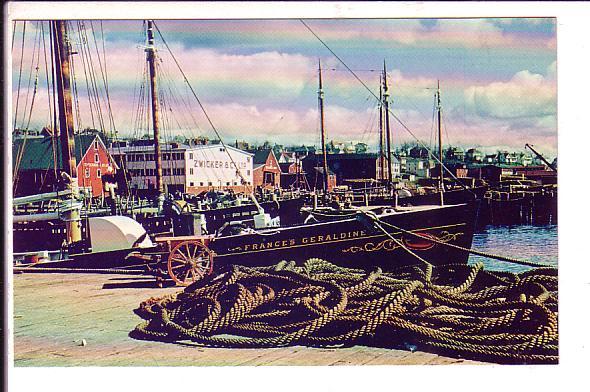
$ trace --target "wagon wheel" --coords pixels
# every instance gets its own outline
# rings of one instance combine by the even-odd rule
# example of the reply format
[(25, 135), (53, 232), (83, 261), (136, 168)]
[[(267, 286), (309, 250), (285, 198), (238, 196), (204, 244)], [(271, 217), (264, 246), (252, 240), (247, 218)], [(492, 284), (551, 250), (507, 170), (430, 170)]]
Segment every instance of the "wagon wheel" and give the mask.
[(179, 285), (186, 286), (204, 277), (212, 272), (213, 264), (213, 255), (209, 248), (204, 245), (200, 242), (195, 240), (189, 240), (178, 243), (172, 250), (169, 255), (167, 264), (169, 276)]

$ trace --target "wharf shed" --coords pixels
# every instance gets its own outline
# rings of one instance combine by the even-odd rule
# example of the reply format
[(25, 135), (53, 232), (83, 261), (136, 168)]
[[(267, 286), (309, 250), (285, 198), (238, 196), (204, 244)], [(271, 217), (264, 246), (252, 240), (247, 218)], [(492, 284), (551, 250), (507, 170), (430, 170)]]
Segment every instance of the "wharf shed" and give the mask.
[(280, 188), (281, 184), (281, 169), (279, 165), (279, 162), (272, 149), (248, 150), (253, 156), (253, 184), (255, 188), (271, 189)]
[[(59, 174), (62, 170), (61, 153), (58, 142), (51, 136), (37, 137), (18, 138), (13, 140), (12, 150), (13, 174), (13, 195), (17, 197), (31, 195), (39, 193), (50, 192), (57, 190), (62, 181)], [(79, 187), (91, 193), (94, 198), (100, 196), (104, 193), (102, 177), (107, 174), (112, 173), (119, 168), (107, 149), (103, 140), (98, 134), (76, 134), (74, 138), (75, 146), (75, 155), (77, 166), (77, 181)]]
[[(327, 154), (327, 164), (330, 172), (336, 176), (336, 181), (337, 185), (344, 185), (346, 180), (363, 179), (383, 179), (387, 177), (387, 164), (385, 164), (385, 171), (382, 176), (380, 165), (380, 156), (376, 153), (351, 153), (349, 154)], [(321, 168), (323, 159), (321, 153), (308, 156), (302, 160), (303, 171), (307, 173), (313, 173), (315, 168)], [(400, 164), (398, 159), (393, 156), (392, 164), (394, 177), (399, 176)], [(311, 181), (310, 184), (311, 185), (316, 181)]]
[[(161, 146), (162, 170), (162, 180), (166, 191), (171, 193), (178, 192), (197, 194), (211, 190), (233, 190), (237, 192), (244, 192), (247, 186), (252, 186), (253, 156), (249, 153), (231, 146), (224, 147), (219, 144), (209, 144), (189, 145), (177, 143), (168, 143)], [(131, 143), (124, 146), (112, 146), (110, 150), (114, 157), (123, 164), (129, 175), (130, 189), (139, 194), (149, 194), (155, 192), (156, 180), (155, 155), (152, 140), (140, 143)]]

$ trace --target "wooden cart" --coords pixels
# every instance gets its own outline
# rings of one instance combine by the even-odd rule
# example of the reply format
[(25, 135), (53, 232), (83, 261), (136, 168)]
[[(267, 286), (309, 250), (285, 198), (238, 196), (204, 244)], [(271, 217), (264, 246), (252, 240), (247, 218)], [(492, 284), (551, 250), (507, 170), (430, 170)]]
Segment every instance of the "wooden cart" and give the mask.
[(167, 277), (173, 280), (177, 285), (186, 286), (200, 279), (209, 274), (213, 271), (213, 267), (214, 253), (208, 248), (212, 238), (211, 235), (195, 235), (191, 236), (166, 236), (156, 237), (154, 242), (157, 244), (158, 251), (150, 254), (151, 262), (151, 270), (155, 275), (157, 280), (161, 282)]

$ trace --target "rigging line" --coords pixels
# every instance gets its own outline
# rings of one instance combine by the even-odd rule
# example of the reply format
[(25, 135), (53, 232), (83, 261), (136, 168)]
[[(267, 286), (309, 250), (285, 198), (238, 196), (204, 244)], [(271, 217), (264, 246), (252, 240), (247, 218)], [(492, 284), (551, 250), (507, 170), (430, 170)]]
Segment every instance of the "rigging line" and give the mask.
[[(428, 151), (429, 155), (441, 165), (450, 175), (453, 178), (465, 189), (472, 193), (474, 193), (466, 187), (440, 160), (440, 159), (433, 154), (415, 135), (401, 120), (390, 108), (388, 111), (395, 120), (409, 133), (415, 138), (418, 143)], [(378, 100), (379, 99), (375, 93), (370, 89), (342, 59), (320, 38), (302, 19), (299, 19), (302, 24), (328, 49), (328, 51), (342, 63), (362, 85), (366, 89), (370, 92), (373, 97)]]
[[(113, 130), (116, 135), (116, 129), (111, 105), (108, 87), (108, 81), (107, 62), (105, 44), (102, 19), (100, 22), (103, 57), (102, 62), (101, 59), (98, 46), (94, 28), (92, 20), (90, 22), (91, 30), (93, 37), (94, 41), (102, 77), (104, 85), (109, 118), (111, 131), (110, 132), (110, 137), (112, 138)], [(104, 64), (104, 70), (103, 67), (103, 62)]]
[(446, 125), (445, 117), (444, 116), (444, 112), (441, 107), (441, 117), (443, 125), (444, 130), (447, 137), (447, 143), (450, 147), (451, 144), (451, 141), (448, 133), (448, 129)]
[(235, 168), (236, 168), (236, 172), (242, 181), (245, 187), (249, 192), (253, 194), (253, 188), (249, 185), (235, 161), (227, 148), (227, 147), (213, 123), (200, 100), (193, 89), (188, 80), (185, 74), (181, 68), (176, 58), (167, 43), (158, 27), (154, 21), (154, 26), (155, 26), (162, 40), (180, 71), (185, 81), (189, 87), (193, 95), (197, 101), (207, 120), (217, 136), (228, 155)]
[[(27, 107), (29, 100), (29, 96), (31, 88), (31, 83), (37, 82), (38, 73), (38, 69), (40, 54), (40, 30), (36, 28), (35, 34), (33, 50), (31, 60), (31, 65), (29, 73), (28, 81), (27, 92), (25, 100), (25, 106), (23, 112), (22, 118), (21, 127), (25, 124), (26, 115), (28, 111)], [(37, 64), (34, 68), (35, 58), (35, 53), (37, 56)], [(32, 78), (33, 73), (33, 69), (35, 69), (35, 79)], [(37, 24), (40, 22), (36, 22)]]
[(21, 56), (20, 60), (19, 73), (17, 87), (17, 96), (14, 117), (14, 122), (12, 131), (15, 131), (16, 129), (17, 120), (19, 107), (20, 97), (20, 92), (22, 73), (24, 55), (25, 39), (26, 25), (27, 21), (23, 21), (23, 31), (21, 47)]
[(94, 113), (95, 107), (97, 117), (98, 127), (101, 128), (100, 121), (98, 117), (98, 111), (94, 89), (94, 86), (92, 78), (92, 71), (90, 67), (87, 48), (87, 42), (86, 38), (83, 34), (84, 28), (81, 21), (77, 21), (77, 26), (78, 34), (80, 38), (80, 49), (83, 68), (87, 90), (87, 96), (89, 104), (89, 110), (91, 115), (92, 121), (92, 128), (95, 129), (97, 128), (94, 120)]
[[(87, 68), (86, 61), (84, 45), (80, 46), (81, 55), (80, 57), (82, 62), (85, 80), (87, 88), (87, 95), (89, 106), (89, 112), (90, 112), (92, 128), (96, 128), (94, 116), (91, 87), (88, 78)], [(78, 83), (74, 82), (74, 87), (76, 103), (76, 112), (79, 131), (82, 127), (81, 124), (81, 120), (79, 108), (78, 93), (77, 84)], [(85, 41), (81, 34), (80, 22), (78, 20), (77, 24), (77, 28), (80, 41), (82, 43)], [(72, 61), (72, 74), (76, 75), (75, 74), (75, 70), (74, 61)]]
[[(71, 84), (74, 101), (75, 104), (73, 105), (74, 109), (76, 122), (75, 127), (75, 133), (77, 133), (76, 130), (79, 132), (81, 128), (82, 121), (81, 120), (80, 108), (77, 81), (75, 62), (73, 60), (70, 62), (71, 76), (72, 83)], [(90, 110), (91, 115), (92, 119), (92, 123), (94, 126), (94, 120), (92, 116), (92, 110)], [(71, 60), (71, 54), (66, 54), (70, 56)]]
[[(39, 68), (40, 54), (40, 34), (38, 35), (39, 39), (39, 44), (37, 48), (37, 35), (36, 33), (35, 43), (34, 47), (38, 49), (37, 56), (37, 62), (36, 66), (33, 96), (29, 110), (28, 121), (26, 125), (25, 130), (23, 141), (21, 148), (18, 153), (14, 169), (13, 178), (13, 182), (14, 192), (16, 192), (16, 186), (18, 182), (19, 176), (19, 168), (25, 151), (28, 134), (28, 130), (30, 125), (34, 103), (37, 91), (38, 81)], [(26, 113), (26, 103), (28, 100), (28, 90), (27, 93), (27, 97), (25, 103), (25, 110), (23, 114), (23, 126), (24, 122)], [(33, 51), (31, 69), (33, 65), (35, 57), (35, 51)], [(37, 29), (37, 33), (41, 31)], [(32, 68), (30, 73), (32, 74)], [(30, 88), (30, 82), (29, 84), (29, 90)]]
[[(12, 39), (11, 49), (11, 53), (14, 49), (14, 46), (16, 30), (17, 26), (17, 20), (13, 21)], [(25, 23), (27, 22), (22, 22)]]
[[(100, 73), (100, 78), (102, 82), (103, 89), (97, 89), (97, 93), (99, 94), (99, 99), (101, 95), (106, 103), (107, 113), (110, 122), (109, 126), (114, 127), (114, 121), (112, 120), (112, 116), (108, 91), (106, 77), (106, 63), (103, 69), (103, 62), (101, 59), (100, 53), (92, 21), (90, 21), (90, 28), (98, 60), (98, 64)], [(106, 129), (104, 122), (104, 118), (102, 118), (103, 129)], [(102, 114), (102, 104), (100, 108), (101, 112), (101, 117), (105, 117)], [(108, 132), (112, 134), (112, 131)], [(91, 50), (89, 46), (89, 51)], [(92, 56), (89, 57), (92, 59)], [(87, 45), (91, 46), (90, 44)]]
[(56, 180), (58, 175), (57, 160), (58, 162), (57, 153), (57, 141), (58, 133), (56, 100), (56, 95), (57, 93), (55, 84), (56, 82), (56, 78), (54, 50), (54, 43), (53, 36), (54, 32), (51, 25), (51, 22), (48, 22), (49, 42), (50, 51), (51, 77), (52, 84), (51, 82), (53, 109), (53, 121), (51, 125), (52, 131), (52, 145), (54, 165), (54, 177)]
[(51, 120), (51, 115), (52, 111), (51, 102), (51, 98), (49, 84), (49, 73), (47, 57), (47, 50), (45, 36), (44, 25), (42, 21), (41, 26), (43, 44), (44, 62), (45, 67), (46, 85), (47, 85), (48, 111), (49, 123)]
[[(100, 129), (104, 134), (105, 128), (104, 121), (104, 117), (102, 113), (101, 96), (101, 91), (98, 86), (97, 79), (96, 75), (97, 73), (94, 66), (93, 58), (91, 54), (91, 50), (85, 26), (83, 22), (79, 22), (79, 30), (80, 34), (83, 38), (84, 55), (87, 59), (86, 63), (88, 67), (88, 72), (92, 86), (91, 92), (90, 92), (93, 96), (97, 113), (97, 117)], [(100, 54), (98, 54), (99, 61), (100, 63)]]

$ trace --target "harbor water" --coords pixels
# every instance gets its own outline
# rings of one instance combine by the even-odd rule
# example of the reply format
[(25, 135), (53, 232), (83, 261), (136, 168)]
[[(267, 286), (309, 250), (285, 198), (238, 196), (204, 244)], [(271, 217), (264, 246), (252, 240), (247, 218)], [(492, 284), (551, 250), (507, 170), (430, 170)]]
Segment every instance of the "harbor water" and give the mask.
[[(535, 225), (495, 226), (489, 225), (479, 230), (474, 234), (472, 249), (480, 251), (548, 265), (554, 267), (558, 266), (558, 232), (557, 225)], [(469, 263), (483, 262), (486, 269), (499, 271), (520, 272), (530, 269), (530, 267), (491, 259), (475, 255), (470, 255)]]

